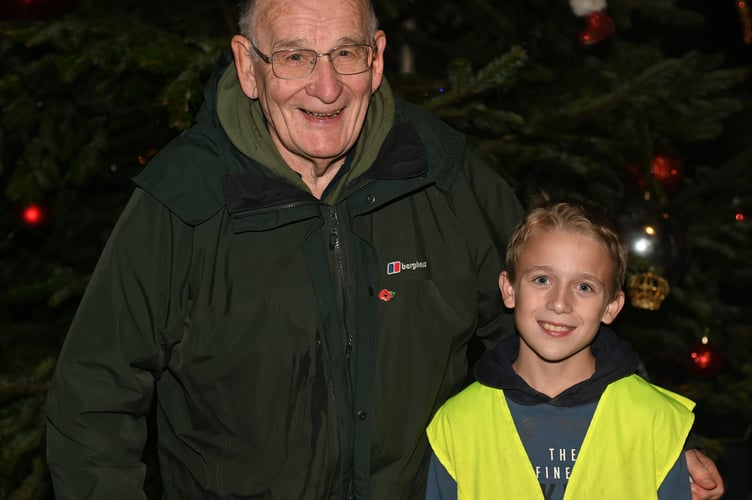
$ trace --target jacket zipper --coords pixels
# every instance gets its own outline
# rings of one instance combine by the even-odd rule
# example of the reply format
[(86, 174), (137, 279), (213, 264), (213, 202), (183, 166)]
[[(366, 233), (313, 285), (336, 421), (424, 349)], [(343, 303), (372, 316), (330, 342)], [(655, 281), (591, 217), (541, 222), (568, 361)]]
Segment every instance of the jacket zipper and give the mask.
[[(329, 243), (329, 249), (333, 252), (337, 285), (342, 303), (343, 313), (343, 318), (346, 336), (344, 351), (347, 362), (349, 363), (352, 357), (355, 337), (352, 318), (350, 312), (351, 299), (347, 290), (346, 268), (340, 228), (339, 214), (336, 208), (333, 206), (329, 208), (329, 224), (330, 228)], [(349, 399), (352, 402), (353, 395), (352, 378), (349, 365), (346, 371)], [(352, 494), (353, 484), (353, 469), (347, 483), (347, 499), (349, 500), (354, 498)]]
[(336, 276), (343, 307), (344, 325), (346, 333), (345, 353), (347, 360), (351, 359), (355, 338), (352, 315), (351, 314), (351, 302), (352, 300), (348, 291), (347, 275), (345, 267), (345, 259), (341, 239), (339, 215), (335, 207), (330, 207), (329, 211), (330, 223), (330, 231), (329, 246), (330, 250), (334, 252), (335, 268)]

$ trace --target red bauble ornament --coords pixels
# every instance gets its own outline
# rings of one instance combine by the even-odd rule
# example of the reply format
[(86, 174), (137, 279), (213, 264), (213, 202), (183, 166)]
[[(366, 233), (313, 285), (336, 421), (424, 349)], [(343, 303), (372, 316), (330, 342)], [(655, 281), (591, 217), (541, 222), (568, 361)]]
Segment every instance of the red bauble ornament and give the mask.
[(590, 13), (585, 16), (586, 26), (578, 36), (578, 44), (585, 46), (597, 44), (615, 32), (615, 25), (612, 19), (604, 9)]
[(22, 214), (23, 221), (30, 226), (37, 226), (41, 224), (44, 220), (44, 213), (42, 209), (39, 205), (35, 204), (30, 204), (23, 209)]
[(653, 157), (651, 164), (651, 173), (655, 180), (663, 189), (666, 194), (671, 194), (676, 191), (683, 178), (683, 162), (680, 158), (673, 156), (660, 154)]
[(717, 376), (720, 372), (723, 364), (722, 353), (707, 342), (700, 342), (691, 349), (689, 363), (689, 369), (695, 375), (702, 378), (712, 378)]
[(743, 35), (743, 39), (744, 43), (748, 44), (752, 43), (752, 15), (750, 11), (750, 5), (748, 1), (744, 0), (738, 0), (737, 5), (739, 12), (740, 18), (742, 23)]

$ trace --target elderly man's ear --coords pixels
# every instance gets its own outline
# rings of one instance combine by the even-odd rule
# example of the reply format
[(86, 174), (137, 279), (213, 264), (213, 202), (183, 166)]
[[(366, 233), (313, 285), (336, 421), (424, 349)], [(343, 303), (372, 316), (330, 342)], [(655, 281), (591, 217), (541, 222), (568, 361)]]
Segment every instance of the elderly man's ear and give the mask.
[(376, 46), (372, 68), (372, 93), (376, 92), (380, 86), (383, 78), (384, 64), (384, 55), (387, 43), (385, 32), (379, 29), (374, 36), (374, 42)]
[(233, 53), (235, 67), (242, 90), (250, 98), (255, 100), (258, 96), (258, 87), (256, 81), (253, 47), (248, 39), (241, 35), (234, 35), (231, 40), (231, 49)]

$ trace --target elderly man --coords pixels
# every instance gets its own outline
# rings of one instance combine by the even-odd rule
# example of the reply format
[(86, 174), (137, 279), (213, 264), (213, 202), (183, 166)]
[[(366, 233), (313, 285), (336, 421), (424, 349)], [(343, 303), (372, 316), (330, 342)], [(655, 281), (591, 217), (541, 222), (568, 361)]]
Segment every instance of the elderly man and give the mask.
[(155, 402), (161, 475), (165, 499), (422, 499), (429, 455), (424, 429), (438, 406), (461, 388), (467, 376), (467, 344), (474, 335), (492, 344), (511, 329), (494, 278), (502, 267), (506, 238), (523, 211), (509, 186), (467, 150), (462, 136), (420, 110), (396, 99), (383, 77), (386, 36), (378, 27), (371, 3), (364, 0), (261, 0), (245, 2), (240, 22), (241, 33), (231, 41), (232, 57), (220, 64), (206, 88), (206, 100), (193, 127), (162, 150), (136, 179), (137, 188), (107, 242), (64, 344), (49, 395), (48, 458), (57, 498), (142, 499), (145, 468), (140, 459), (146, 438), (146, 417)]

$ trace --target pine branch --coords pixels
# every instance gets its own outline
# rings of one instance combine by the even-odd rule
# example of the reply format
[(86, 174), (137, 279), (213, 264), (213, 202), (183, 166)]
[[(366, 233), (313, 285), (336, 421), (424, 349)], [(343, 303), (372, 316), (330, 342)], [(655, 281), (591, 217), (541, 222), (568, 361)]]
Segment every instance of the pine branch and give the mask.
[(37, 365), (31, 374), (13, 377), (7, 376), (0, 377), (0, 436), (0, 442), (4, 443), (0, 450), (0, 498), (34, 499), (50, 490), (45, 485), (49, 482), (44, 464), (45, 408), (47, 386), (54, 367), (54, 360), (47, 359)]
[(525, 50), (518, 46), (514, 46), (506, 53), (492, 60), (474, 75), (467, 61), (456, 61), (455, 66), (450, 73), (450, 86), (449, 90), (423, 104), (426, 109), (440, 113), (444, 107), (457, 106), (468, 99), (491, 89), (502, 88), (511, 84), (511, 79), (527, 61)]

